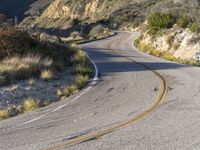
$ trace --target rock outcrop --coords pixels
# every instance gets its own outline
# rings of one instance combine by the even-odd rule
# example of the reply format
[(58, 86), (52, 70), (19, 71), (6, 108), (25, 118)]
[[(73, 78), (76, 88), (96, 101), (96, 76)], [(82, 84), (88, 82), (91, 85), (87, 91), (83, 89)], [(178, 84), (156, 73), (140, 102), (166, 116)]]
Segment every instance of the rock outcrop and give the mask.
[(170, 52), (177, 58), (179, 58), (187, 60), (195, 59), (196, 52), (200, 52), (200, 36), (194, 33), (193, 33), (187, 29), (170, 29), (166, 31), (166, 34), (164, 34), (161, 36), (151, 36), (146, 33), (144, 34), (142, 39), (141, 42), (152, 45), (152, 46), (161, 51), (166, 51)]

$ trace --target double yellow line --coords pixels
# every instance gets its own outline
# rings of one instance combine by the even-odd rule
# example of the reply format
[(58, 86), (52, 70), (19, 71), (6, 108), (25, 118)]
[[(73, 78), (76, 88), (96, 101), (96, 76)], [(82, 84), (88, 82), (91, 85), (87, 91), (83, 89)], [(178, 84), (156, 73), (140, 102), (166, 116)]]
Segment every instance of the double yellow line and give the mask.
[(143, 112), (136, 116), (131, 119), (125, 121), (120, 123), (118, 123), (109, 127), (101, 129), (97, 131), (93, 131), (80, 136), (74, 138), (69, 140), (65, 143), (60, 144), (47, 149), (45, 150), (55, 150), (63, 148), (66, 148), (74, 145), (77, 144), (91, 140), (97, 139), (102, 136), (112, 132), (118, 129), (123, 128), (124, 128), (133, 124), (150, 114), (152, 112), (159, 106), (166, 96), (168, 91), (168, 86), (166, 81), (164, 77), (156, 71), (147, 66), (128, 57), (125, 57), (127, 60), (135, 63), (151, 71), (152, 72), (159, 78), (161, 86), (160, 92), (158, 96), (155, 100), (153, 104)]

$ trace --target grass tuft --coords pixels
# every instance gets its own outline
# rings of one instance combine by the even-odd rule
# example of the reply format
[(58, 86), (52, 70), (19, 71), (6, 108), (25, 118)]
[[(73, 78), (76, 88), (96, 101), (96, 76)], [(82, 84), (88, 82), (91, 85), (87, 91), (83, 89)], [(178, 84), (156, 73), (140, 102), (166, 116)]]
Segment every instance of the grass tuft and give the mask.
[(75, 80), (75, 85), (80, 89), (84, 87), (88, 81), (89, 80), (89, 76), (87, 75), (78, 75)]
[(36, 100), (32, 98), (27, 98), (29, 99), (24, 100), (23, 107), (25, 112), (32, 111), (39, 108), (39, 104), (38, 104), (37, 100)]
[(75, 94), (79, 91), (77, 86), (76, 85), (72, 85), (68, 87), (69, 94), (71, 95)]
[(14, 80), (21, 79), (25, 79), (31, 76), (38, 76), (40, 73), (42, 69), (51, 67), (52, 61), (52, 60), (48, 58), (44, 58), (38, 55), (29, 54), (25, 56), (16, 56), (4, 59), (5, 60), (0, 61), (0, 74), (2, 74), (1, 80), (0, 84)]
[(31, 78), (28, 80), (28, 85), (31, 86), (33, 86), (35, 84), (36, 80), (37, 79)]
[(68, 97), (75, 94), (79, 91), (78, 87), (76, 85), (72, 85), (70, 86), (66, 86), (62, 88), (57, 90), (57, 96), (60, 97)]
[(43, 70), (41, 73), (41, 78), (46, 81), (48, 81), (52, 79), (53, 77), (53, 72), (50, 70)]
[(3, 109), (1, 110), (0, 111), (0, 120), (2, 120), (8, 118), (8, 113), (7, 109)]
[(92, 72), (91, 68), (87, 67), (88, 66), (83, 66), (79, 64), (80, 65), (76, 65), (75, 69), (77, 74), (80, 75), (87, 75), (91, 73)]

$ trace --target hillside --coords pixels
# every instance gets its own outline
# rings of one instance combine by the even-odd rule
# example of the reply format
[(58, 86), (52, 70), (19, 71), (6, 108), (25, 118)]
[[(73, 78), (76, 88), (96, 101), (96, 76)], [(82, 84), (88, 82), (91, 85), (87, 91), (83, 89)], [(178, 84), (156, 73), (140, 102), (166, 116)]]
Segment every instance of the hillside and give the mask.
[(199, 0), (189, 0), (191, 1), (183, 0), (134, 0), (92, 0), (54, 0), (51, 4), (47, 9), (43, 9), (42, 14), (38, 17), (36, 22), (39, 27), (51, 29), (52, 28), (66, 29), (72, 27), (74, 22), (81, 24), (88, 23), (105, 22), (111, 27), (116, 29), (124, 27), (131, 28), (137, 26), (145, 20), (147, 15), (151, 12), (155, 11), (159, 11), (170, 12), (174, 14), (179, 15), (182, 13), (187, 13), (193, 18), (200, 19), (195, 17), (199, 15)]
[[(24, 15), (28, 16), (22, 21), (21, 26), (26, 27), (36, 27), (37, 29), (61, 36), (67, 36), (76, 31), (88, 34), (93, 27), (102, 24), (112, 29), (119, 29), (131, 31), (139, 26), (147, 30), (145, 26), (143, 26), (149, 15), (155, 12), (170, 14), (177, 20), (185, 16), (189, 18), (189, 25), (196, 22), (196, 26), (198, 26), (200, 19), (198, 16), (200, 15), (200, 0), (135, 0), (50, 0), (24, 0), (16, 1), (11, 4), (12, 0), (4, 0), (1, 2), (0, 12), (4, 7), (6, 12), (11, 15), (18, 14), (23, 18)], [(194, 58), (194, 53), (198, 50), (193, 50), (192, 55), (188, 56), (184, 56), (184, 58)], [(178, 53), (177, 57), (182, 56), (182, 49), (180, 46), (180, 53)], [(170, 47), (174, 47), (174, 45), (167, 45), (168, 49), (165, 50), (169, 51)], [(187, 51), (187, 44), (184, 44), (184, 51)], [(154, 45), (159, 45), (160, 43), (155, 42)], [(196, 37), (192, 36), (188, 31), (188, 36)], [(175, 43), (175, 47), (177, 47), (178, 43)], [(175, 34), (178, 29), (175, 29)], [(22, 5), (19, 7), (20, 3)], [(152, 43), (152, 40), (149, 41)], [(191, 46), (193, 47), (193, 43)]]
[(41, 11), (45, 9), (52, 1), (53, 0), (1, 0), (0, 3), (0, 12), (5, 14), (10, 18), (14, 18), (15, 16), (20, 20), (21, 20), (27, 15), (39, 15)]

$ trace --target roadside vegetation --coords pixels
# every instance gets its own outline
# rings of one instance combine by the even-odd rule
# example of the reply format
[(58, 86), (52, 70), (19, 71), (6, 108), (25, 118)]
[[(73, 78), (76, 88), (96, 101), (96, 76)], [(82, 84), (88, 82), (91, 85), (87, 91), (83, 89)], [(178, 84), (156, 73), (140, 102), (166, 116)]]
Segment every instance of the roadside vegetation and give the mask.
[(0, 86), (4, 84), (12, 83), (18, 80), (22, 80), (30, 78), (36, 78), (40, 77), (46, 80), (50, 80), (53, 76), (53, 72), (58, 71), (65, 66), (71, 65), (70, 57), (76, 52), (69, 47), (54, 44), (46, 42), (42, 43), (31, 38), (26, 31), (25, 31), (11, 27), (5, 27), (0, 30), (0, 59), (1, 57), (0, 66)]
[(186, 60), (178, 58), (175, 57), (172, 53), (165, 51), (161, 51), (157, 49), (149, 44), (143, 43), (144, 42), (139, 42), (139, 40), (137, 40), (136, 39), (135, 44), (138, 48), (139, 49), (146, 53), (150, 54), (151, 55), (163, 58), (167, 60), (177, 62), (183, 64), (191, 65), (200, 67), (200, 64), (198, 63), (194, 60)]
[(148, 26), (147, 24), (148, 32), (149, 34), (154, 35), (162, 32), (162, 30), (171, 28), (175, 26), (179, 27), (180, 28), (189, 28), (190, 31), (195, 33), (199, 33), (200, 31), (200, 22), (186, 15), (183, 15), (177, 16), (171, 13), (170, 13), (154, 12), (156, 13), (152, 13), (148, 16), (147, 20)]
[[(187, 27), (187, 31), (194, 33), (197, 38), (199, 33), (200, 33), (200, 22), (196, 19), (191, 17), (186, 14), (176, 14), (169, 12), (170, 13), (164, 12), (152, 12), (147, 18), (147, 23), (144, 32), (146, 32), (144, 35), (146, 34), (147, 35), (152, 38), (152, 40), (155, 38), (165, 36), (163, 35), (167, 34), (169, 35), (165, 37), (166, 41), (166, 42), (169, 46), (170, 51), (165, 50), (163, 51), (157, 49), (149, 43), (149, 44), (144, 43), (146, 42), (142, 42), (144, 38), (144, 36), (143, 35), (134, 41), (135, 45), (141, 50), (149, 54), (169, 60), (184, 64), (187, 64), (196, 66), (200, 66), (194, 59), (189, 60), (185, 60), (180, 58), (176, 58), (172, 52), (172, 51), (176, 51), (180, 46), (180, 41), (178, 41), (174, 42), (174, 36), (178, 33), (173, 34), (169, 34), (170, 29), (177, 30), (186, 29)], [(192, 40), (197, 43), (197, 40)]]
[(70, 96), (76, 93), (86, 85), (89, 79), (90, 74), (92, 73), (92, 69), (91, 69), (89, 61), (86, 56), (84, 52), (83, 51), (79, 49), (75, 55), (73, 56), (73, 60), (74, 64), (73, 64), (75, 67), (75, 71), (76, 77), (72, 85), (70, 86), (64, 86), (58, 89), (57, 92), (57, 96), (61, 97), (61, 98)]
[[(75, 78), (74, 82), (69, 86), (64, 85), (58, 89), (55, 93), (58, 97), (62, 98), (70, 96), (77, 93), (81, 89), (86, 85), (92, 72), (89, 61), (83, 51), (79, 48), (75, 46), (69, 46), (58, 44), (46, 42), (41, 42), (34, 37), (30, 37), (28, 33), (24, 30), (12, 27), (4, 27), (0, 29), (0, 59), (1, 57), (0, 65), (0, 86), (4, 86), (8, 84), (12, 84), (16, 83), (20, 80), (27, 80), (27, 85), (33, 86), (36, 80), (40, 78), (47, 82), (51, 81), (56, 73), (61, 71), (65, 68), (69, 66), (73, 67)], [(37, 109), (45, 106), (49, 104), (30, 97), (23, 100), (23, 104), (19, 106), (9, 106), (5, 108), (0, 109), (0, 120), (15, 116), (19, 114)]]

